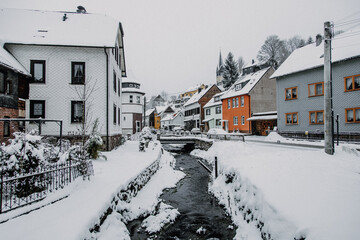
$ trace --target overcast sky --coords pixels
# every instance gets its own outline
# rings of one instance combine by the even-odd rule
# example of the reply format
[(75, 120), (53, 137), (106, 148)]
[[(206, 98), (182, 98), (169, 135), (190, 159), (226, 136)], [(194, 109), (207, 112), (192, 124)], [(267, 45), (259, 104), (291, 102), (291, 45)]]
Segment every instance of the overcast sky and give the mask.
[(220, 48), (224, 59), (230, 50), (237, 57), (241, 56), (248, 62), (256, 58), (257, 53), (268, 35), (277, 34), (282, 39), (287, 39), (295, 35), (299, 35), (306, 39), (311, 35), (314, 40), (317, 33), (323, 34), (323, 22), (328, 21), (345, 21), (360, 17), (360, 0), (354, 0), (247, 0), (177, 0), (59, 0), (0, 0), (0, 8), (14, 8), (75, 11), (78, 5), (84, 6), (89, 13), (104, 13), (112, 16), (120, 21), (123, 25), (124, 30), (125, 52), (127, 69), (132, 72), (148, 96), (157, 94), (164, 90), (172, 95), (200, 83), (212, 84), (216, 82), (216, 67), (218, 63)]

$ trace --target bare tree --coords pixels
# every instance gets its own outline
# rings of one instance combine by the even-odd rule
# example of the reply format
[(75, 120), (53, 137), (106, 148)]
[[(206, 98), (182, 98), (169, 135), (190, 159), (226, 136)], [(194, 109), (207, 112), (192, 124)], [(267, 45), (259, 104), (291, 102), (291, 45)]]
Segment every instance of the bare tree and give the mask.
[(237, 63), (239, 72), (241, 74), (242, 73), (242, 69), (245, 64), (245, 62), (243, 58), (243, 57), (240, 56), (238, 59)]
[(284, 41), (280, 40), (278, 36), (276, 35), (272, 35), (268, 37), (267, 38), (258, 53), (257, 57), (260, 62), (267, 62), (275, 68), (276, 68), (289, 56), (289, 52)]
[(286, 42), (288, 49), (289, 53), (291, 53), (296, 49), (300, 47), (302, 47), (306, 45), (306, 44), (305, 40), (300, 37), (300, 36), (297, 35), (287, 40)]
[(70, 85), (73, 90), (76, 94), (78, 98), (80, 103), (76, 107), (82, 106), (80, 107), (82, 108), (78, 111), (81, 111), (81, 117), (77, 116), (75, 117), (77, 117), (76, 121), (80, 123), (80, 124), (77, 128), (77, 130), (81, 137), (83, 146), (85, 143), (87, 134), (89, 131), (93, 122), (91, 111), (91, 110), (93, 106), (94, 99), (93, 95), (96, 91), (97, 89), (96, 84), (97, 86), (97, 80), (95, 80), (90, 77), (85, 79), (84, 84), (74, 85)]

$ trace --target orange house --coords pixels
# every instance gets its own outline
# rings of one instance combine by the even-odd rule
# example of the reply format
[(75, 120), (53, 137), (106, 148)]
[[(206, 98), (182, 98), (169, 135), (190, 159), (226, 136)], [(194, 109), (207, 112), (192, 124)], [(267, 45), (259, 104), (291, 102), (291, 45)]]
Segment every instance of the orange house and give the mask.
[(251, 126), (249, 122), (245, 120), (251, 117), (251, 113), (250, 96), (248, 95), (242, 95), (240, 96), (236, 96), (222, 99), (223, 119), (223, 127), (226, 131), (231, 132), (238, 131), (247, 133), (251, 133)]
[(222, 119), (223, 123), (222, 125), (225, 131), (232, 132), (252, 133), (256, 131), (255, 122), (248, 120), (255, 113), (272, 111), (276, 111), (276, 82), (270, 79), (271, 74), (275, 71), (272, 67), (267, 67), (259, 70), (255, 68), (252, 72), (247, 68), (246, 74), (241, 76), (224, 94), (221, 98), (222, 102)]

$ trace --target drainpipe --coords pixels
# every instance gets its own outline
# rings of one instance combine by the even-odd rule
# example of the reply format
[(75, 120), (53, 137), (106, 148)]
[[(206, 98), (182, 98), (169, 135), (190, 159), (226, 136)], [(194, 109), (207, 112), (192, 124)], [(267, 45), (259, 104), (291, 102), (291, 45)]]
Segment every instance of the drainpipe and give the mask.
[(104, 47), (104, 52), (106, 56), (106, 150), (108, 151), (110, 150), (109, 139), (109, 103), (109, 68), (109, 64), (108, 55), (106, 49), (106, 47)]

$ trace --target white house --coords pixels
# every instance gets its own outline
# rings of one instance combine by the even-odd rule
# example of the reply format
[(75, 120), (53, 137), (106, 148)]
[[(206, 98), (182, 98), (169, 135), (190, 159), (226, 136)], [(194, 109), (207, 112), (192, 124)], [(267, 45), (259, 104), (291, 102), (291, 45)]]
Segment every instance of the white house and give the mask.
[(222, 128), (222, 104), (221, 97), (224, 93), (225, 92), (220, 92), (222, 93), (215, 94), (211, 100), (206, 104), (204, 106), (205, 118), (203, 121), (205, 124), (205, 131), (208, 131), (209, 129), (216, 128)]
[(180, 110), (175, 113), (169, 114), (165, 116), (165, 117), (161, 119), (161, 128), (163, 128), (171, 130), (175, 127), (179, 127), (183, 128), (184, 126), (184, 114), (183, 110)]
[[(95, 119), (99, 120), (99, 131), (106, 143), (106, 149), (110, 149), (119, 144), (121, 140), (122, 131), (121, 120), (121, 79), (126, 76), (123, 39), (124, 33), (120, 22), (107, 15), (86, 13), (86, 11), (68, 12), (42, 11), (13, 9), (0, 9), (0, 31), (4, 49), (10, 52), (33, 76), (33, 80), (30, 86), (29, 100), (26, 101), (27, 118), (63, 119), (63, 135), (70, 137), (76, 135), (81, 127), (81, 122), (85, 122), (90, 126)], [(59, 127), (53, 123), (45, 123), (42, 129), (42, 135), (59, 136)], [(90, 90), (91, 94), (86, 93), (86, 101), (84, 101), (83, 93)], [(31, 124), (28, 128), (35, 127)]]
[(128, 78), (122, 82), (122, 126), (123, 134), (133, 134), (137, 132), (140, 132), (143, 126), (144, 101), (144, 97), (145, 93), (140, 90), (140, 84)]

